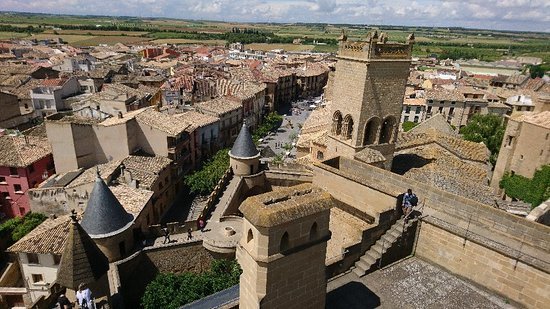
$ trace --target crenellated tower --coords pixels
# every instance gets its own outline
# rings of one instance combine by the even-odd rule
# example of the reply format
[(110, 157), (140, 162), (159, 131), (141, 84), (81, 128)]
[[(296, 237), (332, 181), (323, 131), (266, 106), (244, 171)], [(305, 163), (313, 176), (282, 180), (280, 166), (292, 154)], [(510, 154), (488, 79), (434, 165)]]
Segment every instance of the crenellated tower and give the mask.
[(367, 39), (362, 41), (349, 41), (344, 34), (340, 37), (339, 49), (337, 59), (333, 95), (333, 101), (331, 105), (332, 124), (327, 145), (329, 156), (345, 156), (352, 157), (357, 153), (368, 147), (380, 152), (386, 159), (385, 165), (388, 169), (393, 158), (396, 137), (409, 70), (414, 39), (414, 34), (409, 35), (406, 43), (388, 42), (386, 34), (374, 31), (368, 35)]

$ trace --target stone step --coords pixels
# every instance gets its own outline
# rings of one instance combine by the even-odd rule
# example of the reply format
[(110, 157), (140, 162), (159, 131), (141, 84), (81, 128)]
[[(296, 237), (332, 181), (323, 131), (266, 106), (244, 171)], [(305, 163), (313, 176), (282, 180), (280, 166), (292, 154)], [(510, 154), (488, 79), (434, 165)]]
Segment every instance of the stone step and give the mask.
[(360, 260), (355, 263), (355, 267), (359, 269), (364, 272), (368, 271), (370, 269), (371, 265), (369, 265), (361, 260)]
[(363, 277), (364, 276), (366, 272), (365, 272), (360, 269), (356, 267), (351, 271), (354, 273), (359, 277)]
[(377, 254), (381, 256), (382, 255), (386, 252), (388, 248), (387, 247), (377, 243), (371, 247), (369, 251), (373, 250), (373, 251), (377, 252)]
[(371, 258), (375, 260), (379, 259), (382, 256), (379, 253), (373, 250), (368, 250), (370, 251), (367, 251), (365, 255), (367, 255)]
[(383, 235), (382, 235), (381, 239), (382, 239), (387, 243), (392, 244), (396, 241), (398, 237), (394, 237), (396, 236), (389, 234), (385, 234)]
[(360, 259), (360, 261), (364, 261), (362, 262), (366, 264), (371, 266), (376, 263), (377, 259), (367, 254), (364, 254)]
[(396, 238), (398, 238), (402, 235), (402, 231), (400, 230), (393, 230), (388, 234)]

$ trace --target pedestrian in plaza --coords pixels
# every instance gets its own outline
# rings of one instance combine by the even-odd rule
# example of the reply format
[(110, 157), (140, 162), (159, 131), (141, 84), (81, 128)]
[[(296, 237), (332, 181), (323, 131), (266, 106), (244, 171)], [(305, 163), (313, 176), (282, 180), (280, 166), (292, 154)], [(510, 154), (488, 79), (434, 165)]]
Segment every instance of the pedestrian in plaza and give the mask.
[(190, 227), (187, 232), (187, 240), (191, 240), (192, 238), (192, 230)]

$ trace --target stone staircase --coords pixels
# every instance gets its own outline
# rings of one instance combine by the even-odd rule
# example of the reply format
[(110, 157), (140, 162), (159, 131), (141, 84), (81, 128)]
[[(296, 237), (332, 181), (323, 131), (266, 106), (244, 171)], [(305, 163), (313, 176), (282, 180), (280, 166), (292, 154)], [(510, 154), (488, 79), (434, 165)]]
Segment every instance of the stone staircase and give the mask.
[[(352, 271), (358, 276), (361, 277), (365, 275), (382, 257), (385, 252), (394, 245), (397, 241), (403, 234), (403, 229), (404, 219), (399, 219), (377, 240), (375, 244), (371, 246), (361, 258), (355, 263), (355, 267)], [(411, 220), (409, 220), (408, 224), (405, 224), (405, 231), (411, 224)]]

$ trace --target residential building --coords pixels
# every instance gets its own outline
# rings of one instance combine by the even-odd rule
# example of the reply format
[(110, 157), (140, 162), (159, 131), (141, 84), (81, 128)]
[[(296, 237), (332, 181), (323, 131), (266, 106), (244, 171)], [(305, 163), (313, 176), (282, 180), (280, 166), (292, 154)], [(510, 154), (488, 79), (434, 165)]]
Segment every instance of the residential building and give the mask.
[(508, 114), (511, 114), (515, 112), (520, 112), (525, 111), (527, 112), (534, 111), (535, 107), (535, 105), (530, 95), (518, 94), (505, 99), (507, 100), (503, 103), (509, 107), (509, 111)]
[(194, 141), (192, 141), (195, 145), (193, 155), (198, 166), (200, 164), (209, 158), (219, 149), (222, 142), (219, 137), (220, 135), (220, 119), (211, 115), (200, 113), (196, 111), (188, 111), (181, 114), (174, 115), (174, 117), (181, 118), (193, 125), (189, 130), (194, 132)]
[(145, 108), (103, 120), (83, 117), (68, 113), (55, 114), (46, 119), (46, 129), (51, 145), (58, 172), (62, 173), (82, 168), (89, 168), (98, 164), (123, 159), (130, 155), (140, 151), (152, 155), (168, 158), (173, 161), (171, 176), (177, 190), (183, 176), (195, 167), (194, 159), (191, 155), (194, 151), (194, 132), (190, 130), (191, 124), (180, 118), (161, 113), (150, 108)]
[(517, 174), (528, 178), (532, 178), (536, 170), (543, 165), (550, 164), (550, 111), (546, 111), (540, 113), (524, 112), (514, 113), (508, 117), (506, 129), (492, 177), (491, 186), (497, 190), (499, 187), (499, 183), (505, 173)]
[(422, 98), (406, 98), (403, 102), (403, 109), (400, 122), (401, 123), (409, 121), (410, 122), (419, 123), (425, 119), (426, 107), (426, 100)]
[(226, 147), (232, 144), (235, 139), (236, 138), (243, 120), (243, 107), (240, 102), (231, 97), (222, 97), (212, 100), (198, 103), (194, 106), (198, 112), (213, 116), (219, 118), (220, 128), (220, 142), (222, 143), (222, 147)]
[(0, 137), (0, 181), (0, 195), (1, 216), (10, 218), (25, 215), (30, 209), (29, 198), (27, 192), (30, 188), (34, 188), (50, 175), (54, 173), (54, 167), (51, 147), (46, 139), (35, 136), (11, 136), (5, 135)]
[(45, 181), (39, 187), (29, 190), (31, 210), (35, 212), (54, 214), (59, 216), (69, 214), (71, 210), (75, 209), (79, 212), (84, 212), (98, 169), (102, 178), (108, 184), (109, 188), (125, 209), (135, 217), (134, 224), (136, 235), (141, 233), (146, 234), (149, 226), (159, 223), (162, 216), (172, 203), (176, 194), (172, 177), (171, 162), (168, 158), (156, 156), (138, 156), (132, 155), (120, 160), (116, 160), (87, 169), (79, 169), (54, 175)]
[(71, 72), (69, 73), (78, 72), (87, 72), (91, 71), (95, 69), (95, 65), (96, 59), (92, 56), (88, 54), (82, 54), (77, 56), (69, 57), (63, 59), (63, 63), (57, 66), (54, 66), (54, 70), (55, 69), (62, 72)]
[(50, 79), (43, 80), (39, 86), (31, 90), (31, 99), (37, 116), (44, 117), (55, 113), (59, 111), (66, 110), (67, 108), (64, 104), (63, 99), (76, 94), (80, 93), (80, 86), (76, 77), (72, 77), (68, 78)]

